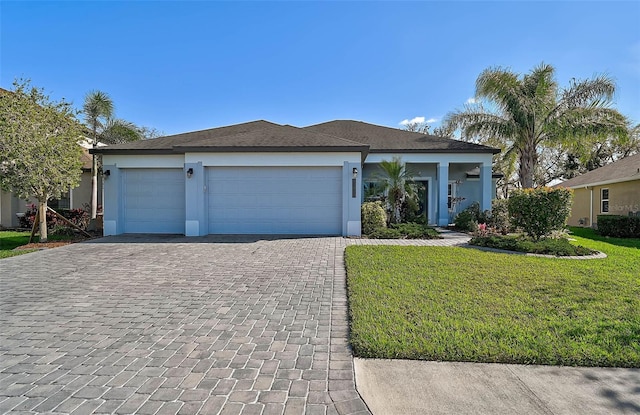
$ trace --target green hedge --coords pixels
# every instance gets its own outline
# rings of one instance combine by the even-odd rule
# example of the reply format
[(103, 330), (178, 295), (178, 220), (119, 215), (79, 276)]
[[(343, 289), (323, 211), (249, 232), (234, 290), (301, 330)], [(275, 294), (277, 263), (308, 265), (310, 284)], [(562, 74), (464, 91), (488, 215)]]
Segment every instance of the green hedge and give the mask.
[(508, 204), (508, 210), (512, 220), (512, 224), (523, 229), (525, 233), (534, 239), (539, 239), (555, 230), (561, 230), (565, 225), (571, 210), (571, 205), (573, 193), (572, 190), (565, 188), (556, 188), (542, 187), (540, 188), (515, 190), (510, 196)]
[(366, 202), (361, 205), (361, 216), (362, 232), (365, 236), (387, 227), (387, 220), (386, 213), (380, 202)]
[(640, 238), (640, 217), (634, 217), (615, 215), (597, 215), (597, 231), (600, 235), (613, 237), (630, 238)]

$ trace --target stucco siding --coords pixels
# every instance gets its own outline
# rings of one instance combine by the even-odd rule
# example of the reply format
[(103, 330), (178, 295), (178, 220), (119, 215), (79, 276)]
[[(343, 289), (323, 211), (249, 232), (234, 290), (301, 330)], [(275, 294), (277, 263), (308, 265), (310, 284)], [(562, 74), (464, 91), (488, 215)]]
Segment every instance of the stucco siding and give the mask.
[[(640, 180), (629, 181), (585, 188), (574, 189), (574, 197), (572, 209), (568, 222), (569, 226), (592, 226), (589, 222), (591, 199), (591, 189), (593, 189), (593, 199), (592, 203), (593, 217), (591, 220), (596, 226), (598, 215), (621, 215), (625, 216), (632, 212), (636, 212), (640, 211)], [(602, 212), (602, 189), (609, 189), (609, 212)], [(581, 218), (583, 223), (580, 223)]]

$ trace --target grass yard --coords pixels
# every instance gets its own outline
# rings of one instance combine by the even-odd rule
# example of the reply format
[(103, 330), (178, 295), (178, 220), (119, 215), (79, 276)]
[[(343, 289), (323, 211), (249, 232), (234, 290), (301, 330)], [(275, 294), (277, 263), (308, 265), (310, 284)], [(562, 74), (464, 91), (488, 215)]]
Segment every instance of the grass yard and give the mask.
[[(0, 259), (19, 255), (35, 251), (37, 249), (23, 249), (15, 251), (13, 249), (20, 246), (28, 244), (29, 240), (30, 232), (0, 231)], [(74, 236), (64, 235), (49, 235), (48, 240), (50, 247), (52, 243), (64, 241), (70, 241), (74, 240)], [(34, 236), (34, 243), (39, 241), (39, 236)]]
[(589, 229), (572, 229), (577, 244), (607, 253), (607, 259), (577, 260), (530, 257), (450, 247), (348, 246), (346, 256), (351, 327), (351, 343), (356, 356), (365, 357), (460, 361), (592, 366), (640, 367), (640, 239), (602, 238)]
[(25, 250), (13, 251), (14, 248), (27, 244), (29, 240), (30, 232), (22, 232), (4, 231), (0, 231), (0, 259), (23, 254), (25, 253), (32, 252), (32, 250)]

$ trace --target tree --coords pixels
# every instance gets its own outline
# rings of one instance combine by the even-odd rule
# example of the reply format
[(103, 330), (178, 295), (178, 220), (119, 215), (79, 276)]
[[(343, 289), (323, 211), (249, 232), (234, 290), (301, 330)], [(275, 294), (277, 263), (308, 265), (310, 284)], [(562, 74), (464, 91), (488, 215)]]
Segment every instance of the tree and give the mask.
[[(86, 95), (83, 107), (83, 112), (87, 123), (91, 129), (92, 135), (92, 143), (94, 150), (97, 146), (98, 142), (98, 130), (104, 127), (106, 119), (111, 118), (113, 113), (113, 103), (111, 99), (106, 93), (99, 91), (92, 91)], [(91, 219), (95, 219), (97, 215), (97, 183), (98, 161), (97, 155), (93, 153), (91, 176), (92, 176), (91, 209)]]
[(15, 194), (20, 198), (34, 197), (38, 200), (40, 241), (47, 242), (46, 212), (48, 199), (59, 198), (62, 193), (79, 184), (82, 170), (81, 154), (82, 150), (78, 144), (82, 136), (82, 128), (75, 118), (76, 114), (71, 105), (63, 100), (59, 102), (50, 100), (43, 89), (31, 86), (29, 80), (18, 80), (13, 83), (14, 91), (0, 91), (0, 187)]
[(418, 132), (424, 134), (430, 134), (430, 126), (428, 123), (424, 122), (410, 122), (406, 124), (405, 123), (404, 128), (405, 130), (411, 132)]
[[(614, 82), (605, 75), (582, 81), (572, 80), (568, 88), (560, 90), (554, 76), (554, 67), (543, 63), (524, 76), (499, 68), (489, 68), (482, 72), (476, 82), (476, 98), (479, 103), (451, 113), (446, 116), (445, 123), (448, 127), (461, 129), (462, 136), (467, 139), (492, 137), (504, 143), (508, 153), (516, 153), (518, 160), (518, 179), (521, 186), (527, 188), (534, 187), (534, 178), (539, 158), (540, 146), (544, 144), (569, 146), (589, 138), (608, 136), (622, 136), (626, 133), (625, 118), (615, 110), (609, 107), (615, 90)], [(489, 106), (485, 108), (481, 100), (486, 100)]]
[(403, 164), (400, 158), (394, 157), (391, 161), (385, 160), (381, 161), (379, 165), (382, 170), (381, 174), (376, 175), (386, 194), (388, 209), (390, 213), (389, 218), (391, 222), (399, 223), (402, 219), (403, 204), (407, 203), (410, 199), (414, 197), (415, 193), (412, 181), (413, 173), (406, 168), (405, 164)]
[[(143, 136), (142, 130), (130, 122), (113, 118), (114, 110), (114, 105), (112, 100), (107, 93), (95, 90), (88, 93), (85, 98), (83, 109), (85, 120), (91, 130), (91, 139), (93, 147), (96, 148), (99, 142), (110, 144), (115, 144), (140, 140)], [(98, 156), (93, 153), (92, 166), (91, 219), (95, 219), (97, 215), (97, 185), (98, 163)], [(155, 130), (144, 129), (144, 131), (154, 132)]]

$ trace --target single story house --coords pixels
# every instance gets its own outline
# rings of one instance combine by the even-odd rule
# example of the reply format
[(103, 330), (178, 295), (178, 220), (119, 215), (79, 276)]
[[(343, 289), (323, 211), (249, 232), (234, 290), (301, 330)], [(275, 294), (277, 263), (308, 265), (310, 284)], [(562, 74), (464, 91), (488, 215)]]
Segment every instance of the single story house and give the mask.
[[(414, 179), (423, 185), (424, 213), (431, 224), (445, 225), (450, 222), (451, 208), (460, 209), (476, 200), (484, 210), (490, 208), (495, 189), (491, 168), (493, 155), (500, 150), (481, 145), (354, 121), (339, 120), (301, 128), (261, 120), (223, 127), (98, 148), (90, 151), (102, 154), (104, 177), (104, 234), (109, 235), (128, 233), (169, 233), (196, 236), (211, 234), (301, 234), (358, 236), (361, 232), (360, 208), (365, 185), (374, 178), (379, 162), (399, 157), (416, 173)], [(457, 207), (455, 202), (464, 198)]]
[[(91, 202), (91, 177), (92, 157), (88, 151), (89, 145), (85, 143), (80, 143), (83, 148), (83, 152), (81, 158), (83, 164), (81, 178), (79, 186), (75, 188), (71, 188), (58, 199), (50, 200), (48, 206), (57, 209), (75, 209), (82, 208)], [(18, 216), (26, 211), (31, 204), (38, 204), (35, 198), (24, 200), (17, 198), (13, 193), (0, 190), (0, 228), (13, 228), (19, 226)], [(102, 199), (101, 190), (101, 184), (99, 179), (98, 184), (98, 204), (101, 204)]]
[(568, 180), (556, 185), (573, 189), (574, 195), (572, 210), (567, 223), (572, 226), (578, 226), (597, 227), (597, 215), (620, 215), (637, 214), (640, 210), (640, 154), (635, 154)]

